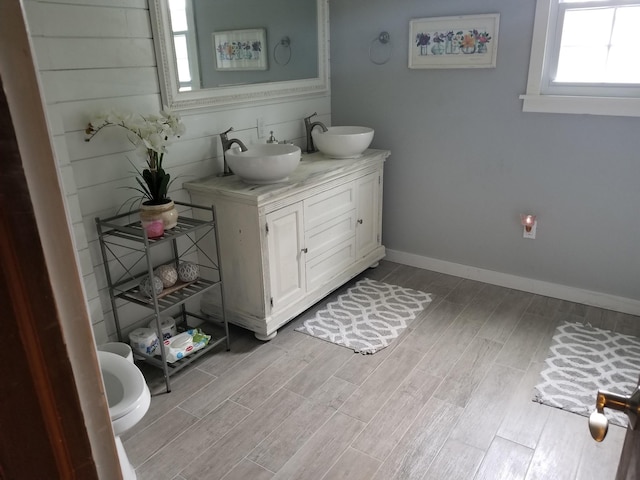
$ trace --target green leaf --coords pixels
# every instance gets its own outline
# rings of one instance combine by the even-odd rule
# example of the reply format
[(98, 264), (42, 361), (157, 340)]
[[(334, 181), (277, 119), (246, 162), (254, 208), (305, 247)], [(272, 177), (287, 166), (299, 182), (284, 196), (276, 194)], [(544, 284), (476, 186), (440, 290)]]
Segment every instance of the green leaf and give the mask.
[(165, 174), (161, 179), (160, 184), (158, 190), (159, 198), (165, 198), (167, 193), (168, 187), (170, 180), (170, 176), (169, 174)]
[(151, 192), (146, 184), (138, 177), (136, 177), (136, 182), (140, 185), (141, 189), (141, 190), (134, 187), (130, 187), (141, 192), (146, 197), (150, 199), (152, 198)]

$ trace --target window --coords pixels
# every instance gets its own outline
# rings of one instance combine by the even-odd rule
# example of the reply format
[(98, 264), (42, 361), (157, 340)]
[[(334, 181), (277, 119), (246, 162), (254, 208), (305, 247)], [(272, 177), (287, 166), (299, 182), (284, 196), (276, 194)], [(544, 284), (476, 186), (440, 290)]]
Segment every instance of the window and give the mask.
[(176, 63), (180, 92), (189, 91), (198, 87), (199, 81), (198, 65), (196, 55), (197, 47), (196, 49), (195, 29), (192, 10), (191, 0), (169, 0), (169, 4), (171, 23), (171, 27), (176, 58)]
[(640, 116), (640, 56), (635, 48), (635, 39), (640, 21), (640, 0), (538, 0), (535, 20), (527, 89), (526, 94), (520, 97), (524, 100), (523, 111)]

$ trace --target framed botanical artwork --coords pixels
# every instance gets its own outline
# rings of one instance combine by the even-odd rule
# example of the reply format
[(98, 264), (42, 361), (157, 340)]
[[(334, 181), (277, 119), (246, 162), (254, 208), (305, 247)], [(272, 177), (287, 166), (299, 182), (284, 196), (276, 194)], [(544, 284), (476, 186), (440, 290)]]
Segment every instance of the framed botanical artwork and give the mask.
[(409, 52), (409, 68), (413, 69), (426, 68), (494, 68), (496, 64), (499, 22), (499, 14), (473, 15), (414, 19), (410, 21)]
[(268, 67), (268, 59), (266, 41), (266, 29), (254, 29), (236, 30), (213, 32), (212, 37), (215, 57), (216, 70), (228, 71), (249, 70), (266, 70)]

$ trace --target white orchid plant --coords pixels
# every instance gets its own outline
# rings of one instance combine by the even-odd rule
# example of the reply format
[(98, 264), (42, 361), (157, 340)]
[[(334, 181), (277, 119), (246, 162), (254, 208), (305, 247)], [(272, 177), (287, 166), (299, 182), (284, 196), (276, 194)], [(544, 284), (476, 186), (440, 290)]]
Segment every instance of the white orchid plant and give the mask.
[(171, 201), (167, 197), (167, 193), (170, 183), (170, 175), (163, 168), (163, 161), (170, 138), (179, 137), (185, 132), (185, 127), (179, 116), (165, 108), (159, 115), (147, 115), (113, 112), (98, 115), (92, 118), (85, 131), (86, 136), (85, 141), (89, 141), (99, 132), (106, 127), (117, 126), (127, 130), (127, 137), (141, 155), (145, 156), (147, 166), (141, 171), (136, 167), (138, 187), (130, 187), (142, 194), (145, 204), (154, 205), (160, 205)]

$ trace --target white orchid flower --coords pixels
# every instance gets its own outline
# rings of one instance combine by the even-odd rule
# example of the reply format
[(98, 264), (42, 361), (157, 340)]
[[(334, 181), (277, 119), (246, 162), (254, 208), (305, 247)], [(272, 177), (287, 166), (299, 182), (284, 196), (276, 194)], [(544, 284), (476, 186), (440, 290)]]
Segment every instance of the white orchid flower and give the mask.
[(174, 135), (179, 137), (179, 136), (183, 135), (186, 131), (186, 128), (184, 124), (182, 123), (178, 123), (173, 127)]
[(136, 146), (136, 154), (141, 157), (146, 159), (148, 155), (148, 149), (145, 143), (141, 140), (140, 140), (138, 144)]
[(176, 136), (180, 136), (185, 133), (186, 127), (181, 121), (181, 117), (165, 106), (161, 113), (165, 120), (165, 124), (169, 126), (173, 135)]
[[(111, 126), (118, 126), (127, 130), (127, 137), (135, 147), (138, 154), (145, 159), (147, 168), (143, 167), (143, 172), (151, 172), (153, 180), (147, 180), (147, 174), (140, 180), (147, 183), (143, 196), (151, 201), (158, 202), (164, 202), (167, 197), (167, 182), (162, 183), (157, 179), (156, 174), (166, 178), (170, 175), (160, 168), (169, 143), (169, 139), (181, 135), (185, 132), (185, 128), (178, 116), (166, 108), (158, 115), (151, 115), (145, 116), (113, 111), (108, 113), (100, 113), (91, 117), (91, 122), (85, 130), (85, 140), (89, 141), (103, 128)], [(157, 187), (163, 185), (162, 189)]]
[(143, 140), (148, 149), (155, 150), (153, 151), (164, 153), (165, 149), (164, 150), (165, 144), (164, 137), (159, 134), (155, 133), (143, 139)]
[(128, 112), (121, 112), (111, 111), (107, 117), (107, 123), (122, 125), (127, 125), (133, 123), (133, 115)]

